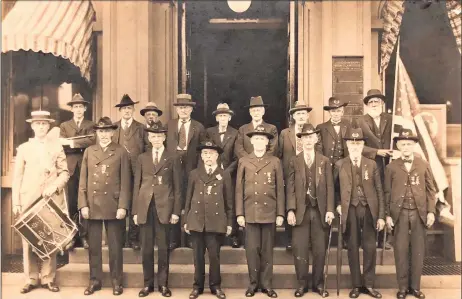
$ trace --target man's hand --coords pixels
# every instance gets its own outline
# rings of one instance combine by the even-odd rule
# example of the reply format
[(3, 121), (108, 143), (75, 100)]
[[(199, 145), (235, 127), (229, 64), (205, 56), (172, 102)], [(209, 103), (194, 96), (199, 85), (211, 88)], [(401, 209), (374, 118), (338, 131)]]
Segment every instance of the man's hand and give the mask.
[(336, 209), (337, 213), (341, 216), (342, 214), (342, 210), (341, 205), (338, 205)]
[(287, 217), (287, 221), (289, 225), (294, 226), (295, 226), (296, 222), (296, 217), (294, 212), (293, 211), (289, 211)]
[(190, 232), (187, 228), (187, 224), (184, 224), (184, 231), (188, 234), (190, 234)]
[(18, 215), (20, 214), (22, 209), (21, 205), (17, 205), (13, 206), (13, 213), (14, 215)]
[(331, 225), (334, 218), (335, 218), (334, 213), (330, 212), (326, 212), (325, 218), (325, 222), (328, 223), (329, 227)]
[(178, 216), (174, 214), (172, 214), (170, 219), (170, 223), (173, 224), (174, 224), (178, 223), (179, 219), (179, 216)]
[(276, 221), (276, 225), (278, 226), (282, 226), (283, 222), (284, 222), (284, 218), (281, 216), (277, 216)]
[(66, 138), (59, 138), (59, 140), (62, 146), (63, 145), (70, 145), (70, 140), (69, 140)]
[(57, 192), (57, 187), (55, 186), (49, 186), (45, 188), (42, 194), (43, 197), (49, 197), (53, 195), (53, 194)]
[(394, 224), (392, 218), (389, 216), (386, 217), (386, 222), (387, 228), (391, 231), (393, 230)]
[(133, 220), (135, 225), (138, 225), (138, 220), (137, 215), (133, 215)]
[(392, 155), (393, 151), (392, 153), (392, 150), (380, 149), (377, 150), (377, 155), (384, 157), (388, 157), (388, 156)]
[(226, 236), (227, 236), (231, 235), (232, 231), (232, 227), (231, 226), (227, 226)]
[(89, 219), (89, 209), (88, 207), (84, 207), (79, 211), (81, 212), (81, 216), (85, 219)]
[(243, 216), (238, 216), (237, 219), (237, 223), (240, 225), (238, 226), (245, 227), (245, 217)]
[(125, 218), (126, 214), (126, 210), (124, 209), (119, 208), (117, 211), (117, 213), (116, 218), (120, 220)]
[(435, 221), (435, 217), (434, 213), (428, 213), (427, 216), (427, 228), (429, 228), (433, 225)]
[(385, 221), (383, 219), (379, 219), (377, 220), (377, 224), (376, 228), (378, 232), (379, 230), (379, 232), (383, 230), (385, 226)]

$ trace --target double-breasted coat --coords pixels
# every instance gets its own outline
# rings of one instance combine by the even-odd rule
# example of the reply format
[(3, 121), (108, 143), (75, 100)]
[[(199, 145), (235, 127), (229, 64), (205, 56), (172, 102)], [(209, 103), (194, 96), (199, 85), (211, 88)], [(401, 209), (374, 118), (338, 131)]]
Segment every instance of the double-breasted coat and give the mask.
[(259, 158), (253, 152), (249, 155), (239, 159), (236, 181), (235, 197), (236, 213), (237, 216), (245, 216), (246, 222), (251, 223), (274, 223), (277, 216), (285, 216), (285, 197), (283, 176), (283, 172), (280, 160), (271, 154), (266, 153), (263, 157)]
[[(333, 165), (336, 161), (334, 160), (335, 142), (337, 134), (331, 120), (320, 124), (316, 128), (316, 130), (320, 130), (319, 134), (319, 138), (315, 149), (330, 159)], [(343, 144), (343, 157), (348, 157), (348, 149), (346, 143), (343, 139), (347, 133), (348, 129), (351, 125), (348, 121), (342, 120), (339, 125), (340, 127), (340, 137)]]
[[(303, 220), (306, 208), (306, 199), (307, 193), (304, 152), (303, 152), (292, 158), (289, 165), (289, 171), (286, 182), (287, 188), (287, 211), (293, 210), (296, 217), (296, 225), (300, 225)], [(332, 165), (329, 159), (319, 153), (315, 153), (315, 159), (314, 159), (316, 175), (315, 181), (316, 185), (317, 208), (319, 209), (320, 214), (323, 220), (327, 212), (334, 212), (334, 189)], [(323, 226), (328, 227), (327, 223), (323, 221)]]
[(144, 125), (141, 123), (133, 119), (131, 124), (128, 130), (127, 135), (125, 139), (125, 144), (123, 136), (124, 133), (122, 127), (122, 121), (120, 120), (116, 122), (117, 128), (114, 132), (112, 140), (114, 142), (121, 145), (127, 151), (131, 167), (131, 173), (133, 176), (135, 172), (136, 162), (139, 155), (144, 152), (145, 148), (144, 138), (145, 136)]
[(143, 153), (138, 158), (135, 174), (132, 209), (132, 215), (138, 215), (138, 224), (145, 224), (147, 219), (147, 214), (151, 200), (154, 200), (155, 207), (157, 212), (158, 219), (161, 224), (168, 224), (172, 213), (180, 217), (181, 211), (181, 167), (179, 157), (174, 153), (168, 152), (165, 148), (157, 165), (154, 165), (153, 160), (152, 150)]
[(186, 222), (189, 231), (203, 232), (226, 233), (227, 227), (232, 225), (234, 215), (233, 211), (234, 199), (234, 193), (230, 174), (219, 167), (209, 176), (206, 172), (204, 166), (200, 166), (191, 172), (188, 181), (188, 185), (185, 208)]
[(116, 219), (117, 209), (129, 209), (131, 191), (130, 174), (130, 165), (127, 151), (121, 145), (111, 142), (104, 152), (99, 143), (88, 147), (84, 154), (81, 171), (79, 189), (78, 206), (79, 210), (85, 207), (89, 207), (89, 219), (94, 220), (111, 220)]
[[(361, 158), (361, 175), (364, 193), (373, 219), (373, 223), (377, 223), (377, 219), (385, 219), (385, 208), (384, 195), (379, 170), (375, 162), (363, 156)], [(334, 181), (337, 189), (340, 194), (340, 202), (336, 202), (336, 206), (341, 205), (342, 213), (342, 232), (345, 233), (352, 191), (353, 182), (352, 165), (350, 157), (345, 158), (337, 161), (334, 167)]]
[[(253, 152), (253, 146), (250, 141), (250, 139), (247, 134), (255, 129), (252, 122), (239, 127), (238, 134), (235, 145), (235, 153), (238, 158), (239, 159)], [(278, 151), (278, 132), (276, 127), (263, 121), (261, 125), (265, 127), (265, 131), (270, 133), (275, 137), (270, 140), (268, 146), (267, 150), (267, 154), (277, 155)]]
[(214, 141), (218, 145), (223, 149), (223, 153), (219, 157), (218, 164), (223, 167), (223, 169), (232, 175), (237, 168), (237, 158), (234, 151), (235, 143), (237, 138), (238, 132), (234, 127), (228, 126), (223, 138), (223, 142), (221, 141), (221, 137), (218, 126), (207, 128), (206, 132), (206, 136)]

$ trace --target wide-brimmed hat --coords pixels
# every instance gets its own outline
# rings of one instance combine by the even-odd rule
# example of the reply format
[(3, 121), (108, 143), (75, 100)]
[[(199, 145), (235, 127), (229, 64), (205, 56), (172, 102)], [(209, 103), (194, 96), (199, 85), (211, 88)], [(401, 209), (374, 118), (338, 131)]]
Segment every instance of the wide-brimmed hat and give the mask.
[(209, 149), (216, 150), (220, 155), (223, 151), (223, 149), (219, 146), (212, 140), (206, 140), (202, 142), (201, 143), (201, 144), (196, 147), (197, 151), (200, 151), (204, 149)]
[(135, 102), (127, 95), (129, 94), (124, 94), (119, 104), (118, 103), (115, 107), (121, 108), (122, 107), (134, 105), (138, 103), (139, 103), (139, 101)]
[(310, 112), (312, 109), (312, 107), (310, 107), (307, 105), (302, 101), (296, 101), (294, 105), (294, 107), (289, 110), (289, 114), (291, 114), (291, 115), (297, 111), (307, 110), (305, 111)]
[(156, 104), (157, 103), (152, 102), (148, 102), (143, 109), (140, 110), (140, 114), (143, 116), (144, 116), (146, 112), (153, 111), (157, 112), (158, 116), (161, 116), (163, 113), (163, 111), (158, 108)]
[(411, 140), (417, 142), (419, 141), (419, 137), (413, 133), (413, 131), (409, 129), (404, 129), (403, 127), (399, 133), (399, 135), (393, 138), (394, 141), (405, 140)]
[(71, 106), (75, 104), (82, 104), (87, 105), (91, 104), (83, 98), (80, 93), (78, 93), (74, 95), (71, 101), (66, 104), (69, 106)]
[(249, 105), (245, 106), (244, 107), (244, 108), (261, 107), (268, 107), (268, 106), (266, 103), (265, 105), (261, 96), (257, 96), (255, 97), (251, 97)]
[(32, 111), (31, 114), (31, 118), (25, 121), (30, 123), (34, 121), (47, 121), (50, 123), (56, 122), (55, 121), (55, 120), (51, 118), (51, 116), (50, 112), (42, 110), (37, 110), (39, 111)]
[(303, 137), (301, 136), (306, 136), (318, 133), (320, 132), (320, 130), (316, 130), (312, 124), (304, 124), (301, 132), (296, 134), (298, 138)]
[(379, 98), (384, 101), (385, 101), (386, 97), (384, 96), (380, 90), (376, 89), (372, 89), (368, 91), (366, 97), (364, 97), (363, 102), (366, 104), (368, 104), (369, 100), (373, 98)]
[(229, 109), (229, 107), (227, 103), (221, 103), (217, 105), (217, 109), (211, 113), (213, 114), (211, 115), (216, 116), (218, 114), (228, 114), (232, 116), (234, 115), (234, 113), (233, 111)]
[(366, 139), (363, 134), (363, 132), (361, 128), (350, 128), (345, 137), (343, 137), (344, 140), (359, 141), (365, 141)]
[(349, 103), (344, 103), (343, 101), (336, 97), (330, 97), (328, 101), (328, 105), (323, 107), (323, 110), (327, 111), (335, 109), (349, 105), (347, 104)]
[(155, 124), (148, 128), (149, 127), (145, 127), (144, 129), (145, 131), (153, 133), (167, 133), (167, 129), (165, 127)]
[(116, 124), (112, 123), (111, 119), (109, 117), (105, 116), (106, 117), (101, 117), (97, 123), (92, 127), (96, 130), (101, 129), (112, 129), (114, 130), (118, 128), (118, 127)]
[(273, 134), (270, 134), (272, 133), (266, 131), (266, 129), (263, 125), (259, 125), (252, 131), (247, 133), (246, 135), (251, 138), (252, 136), (257, 135), (262, 135), (267, 137), (270, 139), (274, 138)]
[(176, 98), (177, 103), (173, 103), (173, 106), (190, 106), (194, 107), (196, 104), (196, 103), (192, 101), (192, 96), (189, 94), (178, 94)]

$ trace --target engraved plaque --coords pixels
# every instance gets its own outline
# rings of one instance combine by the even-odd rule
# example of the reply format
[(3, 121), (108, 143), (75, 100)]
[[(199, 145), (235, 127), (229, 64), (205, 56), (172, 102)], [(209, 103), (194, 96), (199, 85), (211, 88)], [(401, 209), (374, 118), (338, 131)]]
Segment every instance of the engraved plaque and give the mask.
[(355, 115), (363, 115), (363, 57), (333, 57), (332, 69), (333, 73), (333, 90), (332, 95), (339, 98), (343, 101), (349, 103), (345, 110), (345, 117), (350, 118)]

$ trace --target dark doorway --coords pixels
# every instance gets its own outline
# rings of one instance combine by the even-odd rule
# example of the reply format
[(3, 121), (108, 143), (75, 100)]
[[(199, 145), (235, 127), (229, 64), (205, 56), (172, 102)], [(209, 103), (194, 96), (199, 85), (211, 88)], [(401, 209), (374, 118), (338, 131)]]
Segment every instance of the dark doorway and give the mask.
[[(288, 13), (284, 11), (277, 11), (280, 15), (271, 19), (275, 22), (267, 28), (254, 28), (240, 25), (227, 24), (218, 28), (211, 25), (210, 19), (214, 17), (213, 13), (208, 14), (207, 9), (215, 2), (208, 2), (199, 8), (194, 6), (189, 10), (186, 4), (186, 18), (188, 58), (187, 64), (189, 77), (187, 89), (197, 103), (193, 116), (207, 127), (217, 124), (212, 114), (219, 102), (226, 102), (235, 113), (230, 125), (236, 128), (251, 121), (248, 109), (244, 108), (252, 96), (261, 96), (266, 104), (270, 105), (266, 110), (264, 120), (277, 126), (280, 130), (286, 127), (287, 117), (286, 108), (287, 96), (288, 49), (289, 39), (287, 32)], [(258, 11), (254, 13), (255, 20), (260, 20)], [(265, 15), (266, 20), (270, 17)]]

